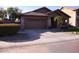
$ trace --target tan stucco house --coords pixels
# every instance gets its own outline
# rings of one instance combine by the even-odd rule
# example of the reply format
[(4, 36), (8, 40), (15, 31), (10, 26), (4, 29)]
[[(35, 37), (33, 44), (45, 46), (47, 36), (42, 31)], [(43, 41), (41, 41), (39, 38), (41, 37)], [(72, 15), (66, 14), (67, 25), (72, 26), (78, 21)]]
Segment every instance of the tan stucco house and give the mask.
[(69, 18), (69, 24), (72, 26), (79, 27), (79, 9), (77, 8), (72, 8), (66, 7), (62, 7), (61, 10), (62, 11), (70, 16), (72, 18)]
[(64, 21), (63, 27), (64, 26), (68, 26), (69, 22), (69, 20), (70, 16), (62, 11), (58, 9), (53, 11), (45, 7), (43, 7), (29, 12), (23, 13), (21, 16), (21, 28), (24, 29), (46, 29), (51, 27), (54, 28), (58, 27), (56, 20), (55, 22), (54, 19), (57, 15), (58, 16), (63, 16), (64, 18), (63, 22)]

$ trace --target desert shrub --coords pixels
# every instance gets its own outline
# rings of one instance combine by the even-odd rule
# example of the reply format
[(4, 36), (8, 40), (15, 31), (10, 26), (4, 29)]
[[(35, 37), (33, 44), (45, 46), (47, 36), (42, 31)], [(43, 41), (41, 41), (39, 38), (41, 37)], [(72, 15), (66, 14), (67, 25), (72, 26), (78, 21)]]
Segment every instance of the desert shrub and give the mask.
[(0, 24), (0, 35), (12, 35), (16, 34), (19, 30), (20, 29), (20, 25), (18, 24)]

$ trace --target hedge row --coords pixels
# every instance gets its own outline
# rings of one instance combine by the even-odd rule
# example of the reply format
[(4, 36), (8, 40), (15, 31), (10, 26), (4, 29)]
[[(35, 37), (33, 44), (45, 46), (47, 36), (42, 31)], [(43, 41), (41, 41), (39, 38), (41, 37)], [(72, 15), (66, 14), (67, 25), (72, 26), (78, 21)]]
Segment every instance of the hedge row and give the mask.
[(79, 28), (73, 27), (71, 28), (65, 29), (66, 32), (79, 32)]
[(20, 29), (20, 25), (18, 24), (0, 24), (0, 35), (12, 35), (16, 34), (19, 30)]

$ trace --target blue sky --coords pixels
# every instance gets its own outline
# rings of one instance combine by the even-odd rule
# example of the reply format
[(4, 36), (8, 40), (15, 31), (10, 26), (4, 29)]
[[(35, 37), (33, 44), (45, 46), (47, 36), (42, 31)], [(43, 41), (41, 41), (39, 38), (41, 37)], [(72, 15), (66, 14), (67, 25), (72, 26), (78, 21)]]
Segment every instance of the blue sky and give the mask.
[[(63, 6), (18, 6), (18, 8), (22, 10), (23, 13), (26, 12), (34, 10), (42, 7), (46, 7), (50, 9), (50, 10), (54, 10), (59, 9)], [(79, 8), (79, 6), (65, 6), (68, 7), (75, 8)], [(3, 7), (5, 8), (9, 7), (9, 6), (5, 6), (7, 7)], [(10, 7), (11, 7), (12, 6), (10, 6)]]
[[(34, 10), (45, 6), (19, 6), (21, 7), (17, 7), (20, 9), (24, 12), (26, 12)], [(59, 6), (46, 6), (48, 8), (52, 10), (59, 9), (61, 7)]]
[[(18, 8), (22, 10), (22, 12), (26, 12), (34, 10), (45, 6), (20, 6)], [(60, 9), (62, 6), (46, 6), (48, 8), (52, 10)], [(68, 7), (75, 8), (79, 8), (79, 6), (65, 6)]]

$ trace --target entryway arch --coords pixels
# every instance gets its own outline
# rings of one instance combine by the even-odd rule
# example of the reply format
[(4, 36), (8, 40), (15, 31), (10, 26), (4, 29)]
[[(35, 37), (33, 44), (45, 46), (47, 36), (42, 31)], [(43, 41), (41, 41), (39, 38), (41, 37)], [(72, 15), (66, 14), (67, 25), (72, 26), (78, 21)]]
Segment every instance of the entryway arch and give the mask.
[[(50, 24), (51, 29), (52, 28), (58, 28), (63, 27), (61, 28), (66, 27), (68, 27), (69, 21), (70, 16), (69, 16), (63, 12), (59, 10), (55, 10), (57, 11), (54, 11), (50, 13), (49, 14), (51, 26)], [(61, 20), (62, 23), (58, 24)], [(61, 25), (63, 26), (60, 26)]]

